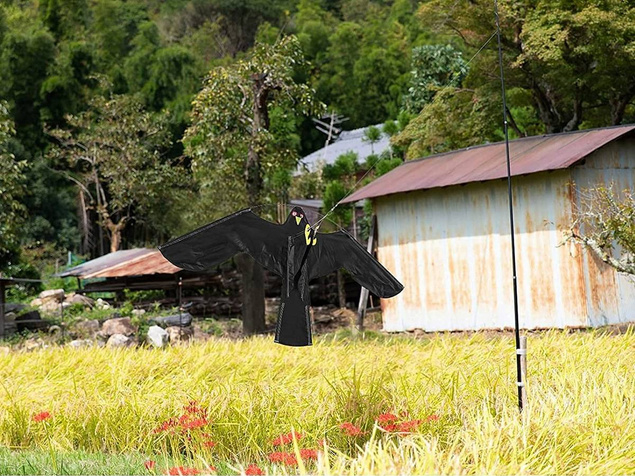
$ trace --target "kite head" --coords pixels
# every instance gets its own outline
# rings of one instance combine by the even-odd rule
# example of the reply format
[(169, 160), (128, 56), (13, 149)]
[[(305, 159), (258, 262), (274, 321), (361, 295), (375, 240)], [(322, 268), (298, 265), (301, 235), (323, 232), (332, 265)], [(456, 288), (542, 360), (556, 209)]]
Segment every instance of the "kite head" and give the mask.
[(298, 207), (294, 207), (291, 211), (287, 220), (287, 222), (291, 222), (299, 227), (304, 228), (308, 223), (304, 212), (302, 208)]

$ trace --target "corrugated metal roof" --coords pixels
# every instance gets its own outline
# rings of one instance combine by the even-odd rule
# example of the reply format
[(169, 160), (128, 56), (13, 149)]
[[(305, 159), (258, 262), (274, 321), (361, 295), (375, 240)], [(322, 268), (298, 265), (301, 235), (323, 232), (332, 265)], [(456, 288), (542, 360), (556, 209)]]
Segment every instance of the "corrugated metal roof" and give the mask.
[[(348, 203), (362, 199), (378, 197), (392, 194), (503, 178), (507, 176), (505, 142), (496, 143), (462, 149), (407, 162), (347, 197), (342, 203)], [(510, 141), (511, 172), (514, 176), (567, 168), (574, 164), (602, 146), (634, 130), (635, 125), (629, 125), (523, 138)]]
[(163, 257), (161, 253), (155, 249), (139, 248), (141, 249), (122, 250), (102, 256), (102, 257), (92, 260), (70, 269), (59, 274), (60, 277), (64, 277), (75, 276), (83, 279), (94, 278), (125, 277), (158, 274), (174, 274), (182, 270), (173, 265)]
[[(305, 167), (311, 171), (315, 170), (320, 162), (327, 164), (333, 164), (339, 156), (348, 152), (353, 152), (357, 153), (359, 161), (362, 161), (374, 152), (377, 156), (390, 147), (389, 136), (382, 132), (380, 140), (372, 145), (368, 142), (363, 140), (364, 133), (368, 127), (347, 131), (343, 131), (340, 135), (337, 140), (327, 146), (312, 153), (299, 160)], [(383, 125), (381, 124), (375, 126), (382, 131)]]

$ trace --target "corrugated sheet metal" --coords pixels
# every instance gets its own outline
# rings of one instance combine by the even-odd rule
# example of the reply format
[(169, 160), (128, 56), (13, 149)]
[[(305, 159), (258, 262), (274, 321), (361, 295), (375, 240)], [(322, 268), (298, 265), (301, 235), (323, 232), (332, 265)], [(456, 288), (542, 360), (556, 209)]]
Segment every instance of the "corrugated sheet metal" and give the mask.
[(138, 249), (120, 250), (86, 262), (58, 274), (61, 277), (68, 277), (73, 276), (80, 277), (97, 272), (152, 252), (154, 250), (143, 248), (136, 248)]
[[(384, 196), (392, 194), (503, 178), (507, 176), (505, 148), (504, 142), (463, 149), (407, 162), (347, 197), (343, 202), (346, 203), (362, 199)], [(511, 171), (514, 176), (567, 168), (574, 164), (599, 148), (635, 129), (635, 125), (631, 125), (522, 138), (510, 141)]]
[(155, 249), (139, 248), (141, 249), (122, 250), (102, 256), (102, 257), (89, 261), (59, 274), (59, 276), (64, 277), (75, 276), (83, 279), (92, 278), (127, 277), (156, 274), (174, 274), (182, 270), (173, 265), (163, 257), (159, 251)]
[[(507, 187), (506, 181), (499, 181), (385, 196), (375, 200), (378, 228), (378, 258), (406, 287), (397, 297), (382, 301), (384, 328), (390, 332), (419, 328), (431, 331), (494, 328), (512, 328), (514, 323)], [(615, 183), (618, 189), (635, 188), (635, 138), (628, 137), (591, 154), (584, 163), (568, 169), (519, 177), (513, 182), (520, 322), (523, 328), (576, 327), (596, 326), (635, 320), (635, 287), (628, 278), (620, 275), (580, 246), (571, 243), (563, 244), (565, 231), (572, 223), (573, 212), (579, 200), (576, 186), (589, 187)]]
[(160, 251), (156, 250), (150, 250), (150, 252), (144, 255), (106, 269), (85, 276), (85, 278), (108, 278), (127, 277), (160, 274), (175, 274), (183, 270), (174, 265), (164, 258)]

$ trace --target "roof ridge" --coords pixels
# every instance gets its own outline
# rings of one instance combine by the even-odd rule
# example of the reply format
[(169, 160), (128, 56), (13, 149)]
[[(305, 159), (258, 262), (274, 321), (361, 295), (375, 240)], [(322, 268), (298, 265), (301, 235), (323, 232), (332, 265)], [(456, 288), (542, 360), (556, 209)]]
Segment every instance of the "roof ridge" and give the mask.
[[(541, 138), (546, 138), (554, 136), (560, 137), (566, 135), (571, 135), (606, 130), (631, 127), (635, 127), (635, 123), (631, 124), (626, 124), (602, 127), (598, 128), (586, 129), (572, 131), (560, 132), (536, 135), (517, 138), (509, 141), (510, 144), (516, 142)], [(501, 141), (476, 145), (430, 155), (405, 161), (403, 165), (407, 164), (444, 156), (444, 155), (453, 154), (465, 151), (488, 147), (505, 144), (505, 140), (501, 140)]]
[[(397, 193), (492, 180), (505, 177), (507, 173), (505, 164), (504, 141), (464, 148), (405, 162), (388, 173), (358, 190), (341, 202), (348, 203), (366, 198), (373, 198)], [(635, 129), (635, 124), (630, 124), (554, 134), (546, 134), (516, 139), (510, 142), (517, 144), (509, 157), (513, 162), (512, 176), (518, 176), (571, 167), (590, 154), (623, 137), (631, 137)]]

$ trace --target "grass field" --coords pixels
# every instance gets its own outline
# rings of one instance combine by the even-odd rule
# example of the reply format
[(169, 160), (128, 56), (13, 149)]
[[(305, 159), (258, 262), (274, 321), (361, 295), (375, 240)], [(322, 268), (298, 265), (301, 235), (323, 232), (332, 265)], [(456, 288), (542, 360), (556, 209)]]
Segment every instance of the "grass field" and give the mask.
[[(516, 406), (515, 357), (511, 334), (440, 335), (417, 339), (400, 336), (360, 339), (322, 338), (311, 348), (288, 348), (274, 344), (269, 336), (236, 341), (218, 339), (201, 344), (163, 349), (81, 349), (59, 348), (0, 356), (0, 474), (157, 474), (187, 472), (238, 474), (253, 464), (266, 473), (369, 474), (565, 474), (635, 474), (635, 335), (631, 332), (615, 336), (594, 332), (569, 333), (552, 331), (529, 335), (528, 376), (529, 406), (520, 417)], [(154, 461), (154, 467), (145, 469), (145, 461)], [(259, 474), (253, 466), (246, 473)]]

